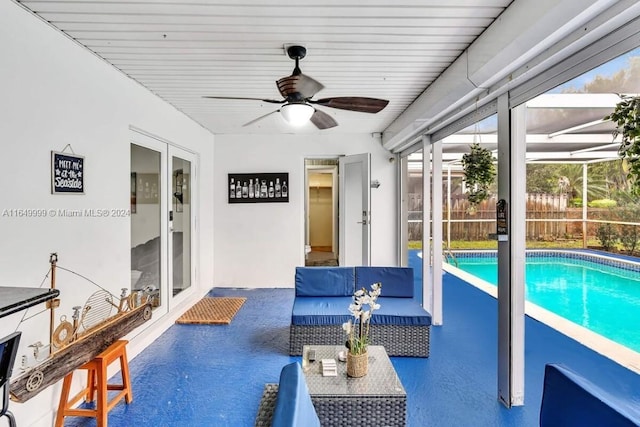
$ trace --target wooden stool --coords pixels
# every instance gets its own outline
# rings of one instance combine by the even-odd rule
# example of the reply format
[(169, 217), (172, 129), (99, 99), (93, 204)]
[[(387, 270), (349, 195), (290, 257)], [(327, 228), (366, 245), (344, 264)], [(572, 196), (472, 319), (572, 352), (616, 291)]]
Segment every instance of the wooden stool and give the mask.
[[(126, 350), (127, 340), (118, 340), (95, 358), (77, 369), (84, 369), (88, 371), (87, 386), (69, 401), (69, 395), (73, 375), (73, 371), (65, 376), (55, 423), (55, 427), (64, 427), (64, 416), (80, 416), (96, 418), (97, 427), (107, 427), (107, 416), (109, 411), (124, 397), (127, 404), (133, 400), (130, 382), (130, 378)], [(122, 384), (107, 384), (107, 367), (116, 360), (120, 361)], [(92, 402), (97, 390), (97, 401), (94, 409), (82, 409), (72, 408), (80, 399), (84, 398), (85, 402)], [(108, 393), (111, 389), (120, 391), (114, 398), (108, 401)]]

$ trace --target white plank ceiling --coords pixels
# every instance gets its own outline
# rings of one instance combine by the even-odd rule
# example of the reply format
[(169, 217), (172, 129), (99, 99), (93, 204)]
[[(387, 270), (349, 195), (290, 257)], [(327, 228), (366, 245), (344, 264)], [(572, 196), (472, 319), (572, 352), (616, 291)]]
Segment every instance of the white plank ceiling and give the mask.
[[(313, 0), (288, 1), (284, 0), (138, 0), (134, 1), (108, 0), (24, 0), (21, 4), (216, 134), (235, 133), (307, 133), (324, 132), (358, 133), (381, 132), (400, 114), (502, 13), (512, 0)], [(279, 107), (275, 104), (253, 101), (203, 99), (203, 95), (281, 99), (275, 83), (277, 79), (291, 74), (295, 63), (285, 54), (284, 45), (301, 44), (307, 48), (307, 56), (299, 63), (303, 73), (321, 82), (325, 87), (315, 98), (339, 96), (359, 96), (388, 99), (389, 105), (376, 115), (318, 107), (332, 116), (341, 125), (336, 128), (320, 131), (311, 125), (293, 130), (276, 114), (249, 126), (242, 125)]]

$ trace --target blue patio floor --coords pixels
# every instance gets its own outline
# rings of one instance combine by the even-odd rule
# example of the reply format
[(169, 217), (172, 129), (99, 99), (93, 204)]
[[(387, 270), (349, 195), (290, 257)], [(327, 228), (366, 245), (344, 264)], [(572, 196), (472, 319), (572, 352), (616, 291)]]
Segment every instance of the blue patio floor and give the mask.
[[(297, 358), (288, 356), (288, 328), (293, 296), (293, 289), (242, 289), (214, 288), (209, 296), (247, 296), (247, 301), (229, 326), (174, 325), (129, 363), (133, 381), (134, 400), (130, 405), (120, 404), (109, 413), (110, 427), (127, 426), (253, 426), (264, 383), (277, 383), (281, 367)], [(408, 394), (408, 426), (537, 426), (541, 399), (544, 364), (551, 362), (560, 362), (587, 376), (595, 383), (606, 384), (615, 392), (640, 402), (640, 380), (639, 376), (546, 326), (526, 317), (526, 365), (525, 406), (507, 409), (497, 401), (496, 359), (497, 355), (497, 302), (492, 297), (451, 275), (444, 274), (444, 326), (432, 328), (430, 358), (391, 358)], [(65, 426), (95, 426), (92, 419), (67, 417)]]

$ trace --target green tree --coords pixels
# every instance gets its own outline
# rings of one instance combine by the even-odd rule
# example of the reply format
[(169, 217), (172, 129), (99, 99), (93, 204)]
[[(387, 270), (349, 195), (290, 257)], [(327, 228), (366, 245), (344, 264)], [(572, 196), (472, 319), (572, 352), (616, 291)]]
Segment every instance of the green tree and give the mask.
[(528, 193), (544, 193), (546, 194), (555, 193), (557, 189), (557, 182), (554, 182), (553, 176), (557, 175), (555, 172), (559, 165), (547, 164), (527, 164), (526, 188)]
[[(568, 187), (566, 191), (570, 198), (574, 199), (577, 198), (584, 199), (582, 192), (583, 190), (583, 166), (580, 164), (561, 164), (555, 174), (558, 174), (552, 177), (558, 182), (563, 177), (568, 179)], [(589, 165), (587, 172), (587, 199), (592, 200), (596, 199), (609, 198), (609, 188), (606, 177), (603, 176), (600, 171), (592, 169)], [(561, 190), (558, 186), (558, 192)]]

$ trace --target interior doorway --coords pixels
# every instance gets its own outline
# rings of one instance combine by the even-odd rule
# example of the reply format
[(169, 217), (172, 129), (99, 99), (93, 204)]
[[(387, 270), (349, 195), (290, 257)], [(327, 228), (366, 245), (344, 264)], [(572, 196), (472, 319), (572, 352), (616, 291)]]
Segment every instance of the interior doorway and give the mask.
[(305, 266), (338, 266), (338, 244), (339, 240), (338, 213), (338, 159), (334, 158), (324, 159), (305, 159), (306, 234), (305, 239)]

